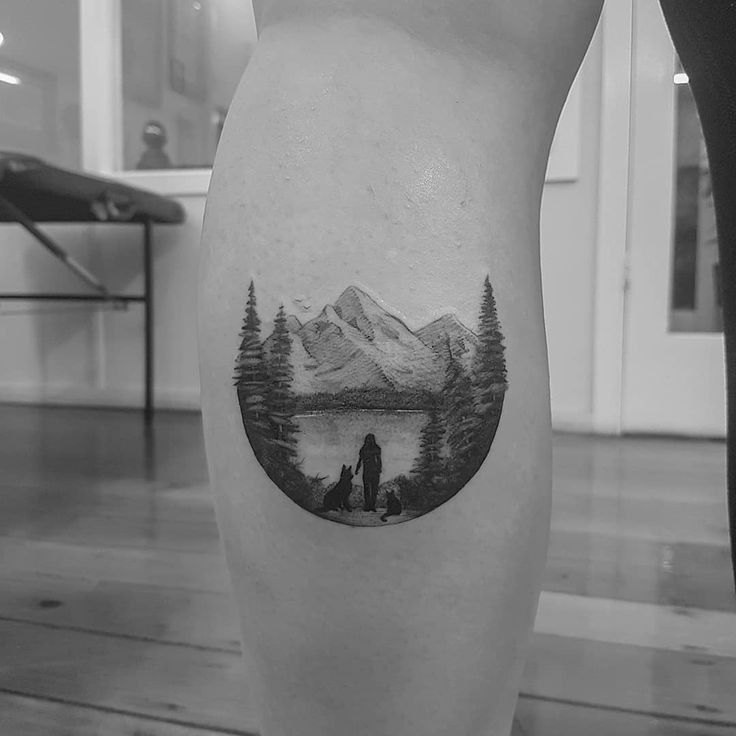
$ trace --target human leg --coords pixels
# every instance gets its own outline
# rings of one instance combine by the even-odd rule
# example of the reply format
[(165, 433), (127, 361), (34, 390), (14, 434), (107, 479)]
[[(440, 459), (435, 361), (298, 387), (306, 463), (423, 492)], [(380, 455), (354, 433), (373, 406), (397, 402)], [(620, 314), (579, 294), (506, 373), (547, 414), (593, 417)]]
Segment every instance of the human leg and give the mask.
[(379, 481), (379, 477), (376, 476), (371, 479), (371, 511), (377, 511), (376, 507), (378, 492)]
[(727, 455), (728, 506), (732, 567), (736, 584), (736, 211), (733, 204), (736, 200), (736, 81), (736, 4), (706, 0), (661, 0), (661, 5), (672, 37), (684, 68), (687, 72), (698, 109), (708, 152), (718, 235), (720, 273), (723, 307), (727, 389), (728, 393), (727, 410), (728, 444)]
[[(549, 401), (538, 253), (539, 206), (548, 151), (561, 106), (594, 27), (600, 3), (594, 0), (407, 2), (314, 2), (262, 2), (257, 9), (262, 33), (224, 129), (207, 206), (200, 301), (203, 406), (209, 462), (219, 519), (241, 617), (246, 661), (264, 736), (505, 736), (510, 728), (525, 648), (534, 617), (548, 534), (550, 491)], [(314, 476), (334, 476), (368, 431), (376, 409), (381, 410), (382, 483), (392, 483), (411, 519), (377, 529), (348, 527), (351, 515), (317, 511), (322, 491)], [(491, 448), (477, 443), (490, 420), (498, 423)], [(446, 495), (428, 507), (424, 477)], [(336, 397), (352, 412), (349, 423), (332, 411)], [(233, 383), (233, 361), (245, 402), (239, 407)], [(468, 463), (477, 471), (458, 488)]]
[(371, 504), (371, 496), (370, 479), (364, 472), (362, 477), (363, 483), (363, 507), (364, 511), (369, 511)]

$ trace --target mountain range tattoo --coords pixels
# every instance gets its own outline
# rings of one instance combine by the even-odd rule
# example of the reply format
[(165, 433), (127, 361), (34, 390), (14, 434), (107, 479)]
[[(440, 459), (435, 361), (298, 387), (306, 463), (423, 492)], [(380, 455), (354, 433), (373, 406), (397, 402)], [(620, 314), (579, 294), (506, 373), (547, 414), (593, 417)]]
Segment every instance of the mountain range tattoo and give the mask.
[(303, 324), (279, 306), (270, 335), (263, 337), (257, 306), (255, 283), (250, 283), (235, 371), (235, 385), (245, 431), (257, 459), (269, 477), (298, 506), (325, 519), (355, 526), (378, 526), (406, 521), (432, 510), (451, 498), (475, 475), (488, 454), (499, 423), (508, 385), (504, 341), (490, 278), (484, 278), (477, 328), (474, 332), (449, 313), (414, 331), (361, 289), (351, 285), (317, 316)]

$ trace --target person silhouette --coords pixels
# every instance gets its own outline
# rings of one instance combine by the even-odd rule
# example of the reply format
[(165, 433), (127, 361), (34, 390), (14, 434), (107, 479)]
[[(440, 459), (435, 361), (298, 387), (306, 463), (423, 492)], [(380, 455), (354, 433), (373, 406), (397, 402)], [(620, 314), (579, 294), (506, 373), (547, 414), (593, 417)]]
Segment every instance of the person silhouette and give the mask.
[(380, 474), (382, 470), (381, 447), (376, 443), (374, 434), (370, 433), (365, 436), (364, 442), (359, 452), (359, 458), (356, 467), (356, 475), (363, 467), (363, 479), (364, 511), (376, 511), (376, 502), (378, 490)]

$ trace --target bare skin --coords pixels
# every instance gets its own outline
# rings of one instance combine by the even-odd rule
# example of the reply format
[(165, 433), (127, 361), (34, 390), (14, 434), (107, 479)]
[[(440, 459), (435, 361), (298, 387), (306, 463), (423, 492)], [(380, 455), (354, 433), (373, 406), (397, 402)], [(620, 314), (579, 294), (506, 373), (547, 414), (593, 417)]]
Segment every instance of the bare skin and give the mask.
[[(260, 40), (231, 108), (216, 161), (205, 220), (200, 298), (201, 374), (207, 448), (220, 525), (241, 617), (248, 676), (264, 736), (506, 736), (510, 731), (526, 644), (535, 614), (548, 536), (551, 476), (548, 377), (541, 297), (538, 237), (540, 202), (547, 157), (557, 118), (600, 12), (600, 0), (412, 0), (400, 3), (374, 0), (263, 0), (255, 4)], [(496, 437), (480, 469), (452, 499), (418, 518), (382, 529), (349, 527), (312, 515), (288, 499), (265, 474), (244, 431), (233, 383), (233, 370), (249, 282), (255, 281), (262, 314), (313, 302), (316, 309), (336, 298), (343, 285), (358, 283), (386, 300), (406, 321), (427, 322), (447, 310), (475, 316), (483, 277), (490, 274), (504, 332), (508, 386)], [(390, 448), (385, 446), (382, 479), (387, 477)]]

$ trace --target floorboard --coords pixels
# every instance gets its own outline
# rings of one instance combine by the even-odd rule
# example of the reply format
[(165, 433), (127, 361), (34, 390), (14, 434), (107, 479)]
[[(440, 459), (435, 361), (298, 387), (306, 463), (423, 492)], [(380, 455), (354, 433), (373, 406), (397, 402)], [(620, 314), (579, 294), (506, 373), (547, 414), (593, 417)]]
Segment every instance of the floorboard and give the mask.
[[(213, 730), (74, 705), (0, 693), (0, 726), (2, 733), (34, 736), (115, 736), (253, 736), (249, 731), (223, 729)], [(519, 702), (513, 736), (558, 736), (576, 734), (605, 736), (732, 736), (733, 729), (708, 723), (656, 718), (646, 715), (626, 713), (530, 699), (522, 697)]]
[(240, 650), (240, 634), (236, 609), (229, 592), (201, 591), (108, 581), (96, 581), (66, 577), (46, 579), (41, 585), (36, 579), (0, 580), (0, 620), (26, 622), (59, 630), (70, 629), (116, 636), (236, 652)]
[(34, 579), (41, 585), (50, 578), (76, 578), (95, 582), (108, 581), (225, 593), (230, 591), (229, 578), (223, 557), (219, 554), (206, 554), (194, 552), (142, 548), (110, 547), (95, 547), (0, 537), (0, 559), (2, 563), (0, 579)]
[(721, 611), (736, 611), (736, 599), (731, 581), (730, 553), (727, 543), (712, 545), (644, 540), (629, 537), (626, 533), (608, 534), (563, 531), (553, 522), (546, 569), (543, 584), (545, 590), (570, 594), (670, 606), (689, 606)]
[(0, 621), (0, 641), (12, 641), (13, 645), (6, 652), (0, 674), (0, 691), (46, 699), (52, 698), (78, 705), (96, 706), (125, 713), (207, 727), (247, 730), (255, 728), (248, 702), (241, 658), (237, 652), (223, 652), (126, 639), (70, 630), (59, 631), (29, 624)]
[(252, 730), (232, 729), (216, 729), (176, 723), (176, 714), (167, 719), (155, 719), (135, 714), (122, 713), (103, 708), (75, 705), (68, 702), (14, 695), (0, 692), (0, 734), (14, 736), (101, 736), (254, 736), (256, 732)]
[[(0, 621), (0, 639), (14, 642), (0, 670), (0, 691), (44, 698), (57, 698), (76, 704), (101, 706), (119, 711), (160, 718), (176, 713), (183, 723), (234, 729), (255, 721), (240, 682), (244, 678), (238, 653), (162, 645), (156, 642), (127, 640), (86, 632), (51, 629), (30, 624)], [(736, 659), (709, 654), (671, 651), (535, 633), (522, 686), (523, 694), (549, 700), (685, 719), (699, 719), (706, 714), (711, 721), (736, 726)]]
[(555, 702), (522, 695), (517, 706), (515, 726), (512, 736), (719, 736), (733, 736), (735, 728), (731, 725), (720, 725), (703, 716), (690, 720), (676, 718), (663, 718), (644, 713), (632, 713), (609, 708), (588, 707), (577, 704)]

